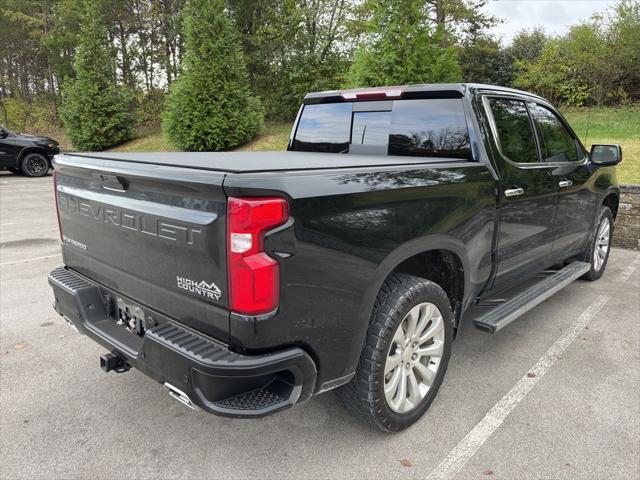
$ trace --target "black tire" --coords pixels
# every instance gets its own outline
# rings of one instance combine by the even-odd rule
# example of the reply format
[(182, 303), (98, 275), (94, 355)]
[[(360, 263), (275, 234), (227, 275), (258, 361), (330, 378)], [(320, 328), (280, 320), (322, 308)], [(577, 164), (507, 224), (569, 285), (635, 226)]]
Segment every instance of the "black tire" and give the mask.
[(21, 169), (24, 174), (29, 177), (40, 177), (44, 176), (48, 173), (50, 166), (48, 159), (45, 156), (38, 153), (27, 153), (23, 158), (21, 162)]
[[(585, 274), (582, 278), (590, 281), (594, 281), (600, 278), (603, 274), (606, 268), (610, 252), (614, 226), (614, 219), (611, 211), (608, 207), (604, 206), (601, 209), (595, 229), (593, 232), (585, 257), (585, 262), (590, 263), (591, 267), (590, 271)], [(600, 233), (604, 222), (608, 222), (609, 226), (606, 253), (601, 263), (596, 262), (595, 255), (600, 242), (599, 241)]]
[[(411, 426), (427, 411), (435, 397), (443, 380), (451, 353), (451, 347), (453, 336), (453, 316), (448, 298), (442, 288), (430, 281), (405, 274), (392, 274), (384, 283), (377, 297), (372, 313), (365, 343), (354, 378), (348, 383), (336, 390), (336, 394), (348, 412), (387, 432), (396, 432)], [(434, 379), (425, 396), (412, 410), (406, 413), (398, 413), (389, 406), (384, 393), (385, 378), (384, 373), (385, 363), (396, 331), (412, 308), (424, 302), (433, 303), (440, 311), (444, 325), (444, 346), (441, 359)]]

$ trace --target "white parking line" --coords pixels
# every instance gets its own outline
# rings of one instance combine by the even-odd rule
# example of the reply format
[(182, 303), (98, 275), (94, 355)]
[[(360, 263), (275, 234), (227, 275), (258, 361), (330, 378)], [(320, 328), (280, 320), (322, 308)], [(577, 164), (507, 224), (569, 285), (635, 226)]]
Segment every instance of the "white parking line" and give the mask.
[(450, 479), (465, 465), (500, 426), (508, 416), (547, 372), (559, 357), (583, 331), (588, 324), (606, 304), (610, 297), (605, 295), (599, 295), (554, 343), (531, 369), (518, 382), (457, 445), (437, 467), (428, 476), (429, 480), (442, 479)]
[(623, 271), (620, 275), (620, 280), (624, 281), (624, 282), (628, 281), (634, 272), (637, 266), (640, 265), (640, 255), (638, 255), (633, 262), (630, 263)]
[(16, 260), (7, 262), (0, 263), (0, 266), (4, 266), (17, 264), (22, 263), (27, 263), (31, 261), (42, 260), (61, 256), (61, 254), (54, 254), (52, 255), (44, 256), (25, 259)]

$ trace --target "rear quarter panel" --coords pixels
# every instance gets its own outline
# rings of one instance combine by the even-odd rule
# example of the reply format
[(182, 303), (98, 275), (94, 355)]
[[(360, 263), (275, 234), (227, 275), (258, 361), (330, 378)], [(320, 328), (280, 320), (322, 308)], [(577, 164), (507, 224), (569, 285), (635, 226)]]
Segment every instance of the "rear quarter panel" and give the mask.
[[(465, 298), (470, 299), (483, 287), (491, 272), (491, 249), (496, 213), (493, 176), (483, 163), (450, 161), (418, 166), (401, 166), (388, 168), (328, 170), (324, 171), (230, 175), (225, 179), (225, 191), (229, 196), (283, 194), (290, 200), (292, 218), (288, 224), (271, 233), (265, 241), (266, 249), (281, 263), (281, 307), (275, 316), (263, 319), (231, 318), (231, 341), (248, 350), (292, 344), (303, 346), (315, 357), (319, 367), (319, 384), (352, 373), (356, 366), (364, 340), (373, 303), (384, 279), (404, 259), (426, 250), (444, 248), (454, 251), (461, 259), (465, 272)], [(289, 254), (283, 257), (274, 252)]]

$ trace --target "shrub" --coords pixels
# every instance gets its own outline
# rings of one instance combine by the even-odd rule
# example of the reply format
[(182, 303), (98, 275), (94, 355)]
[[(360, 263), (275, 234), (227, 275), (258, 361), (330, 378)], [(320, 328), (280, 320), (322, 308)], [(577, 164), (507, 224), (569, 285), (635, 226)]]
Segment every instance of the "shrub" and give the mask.
[(238, 36), (224, 8), (224, 0), (191, 0), (185, 8), (184, 19), (185, 43), (185, 54), (183, 72), (173, 84), (166, 105), (163, 128), (171, 142), (182, 149), (194, 151), (212, 151), (230, 149), (251, 139), (262, 129), (263, 111), (258, 99), (251, 94), (244, 60)]
[[(21, 98), (7, 97), (2, 100), (6, 109), (8, 122), (7, 127), (16, 132), (35, 133), (46, 132), (57, 127), (55, 115), (49, 98), (43, 96), (33, 98), (30, 102)], [(0, 108), (0, 110), (0, 124), (5, 122)]]
[(87, 2), (81, 29), (78, 48), (74, 64), (75, 78), (67, 81), (63, 87), (63, 104), (61, 113), (67, 135), (75, 148), (82, 150), (101, 150), (133, 138), (135, 119), (131, 109), (133, 99), (130, 91), (125, 87), (116, 83), (114, 61), (115, 55), (109, 42), (108, 35), (95, 2)]

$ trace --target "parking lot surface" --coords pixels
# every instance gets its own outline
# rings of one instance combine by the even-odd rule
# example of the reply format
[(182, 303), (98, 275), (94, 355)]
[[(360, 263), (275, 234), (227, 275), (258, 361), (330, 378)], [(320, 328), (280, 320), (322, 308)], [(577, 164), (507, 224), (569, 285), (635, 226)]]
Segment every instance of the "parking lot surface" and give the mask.
[(228, 419), (190, 410), (172, 399), (161, 385), (133, 370), (124, 374), (102, 373), (98, 359), (104, 350), (93, 341), (71, 330), (51, 308), (52, 296), (47, 281), (48, 272), (61, 264), (51, 176), (35, 180), (0, 172), (0, 478), (13, 478), (441, 478), (640, 479), (640, 253), (613, 249), (606, 275), (597, 282), (576, 281), (493, 337), (466, 324), (456, 343), (445, 381), (429, 412), (412, 428), (396, 435), (380, 434), (347, 415), (330, 392), (287, 411), (259, 420)]

